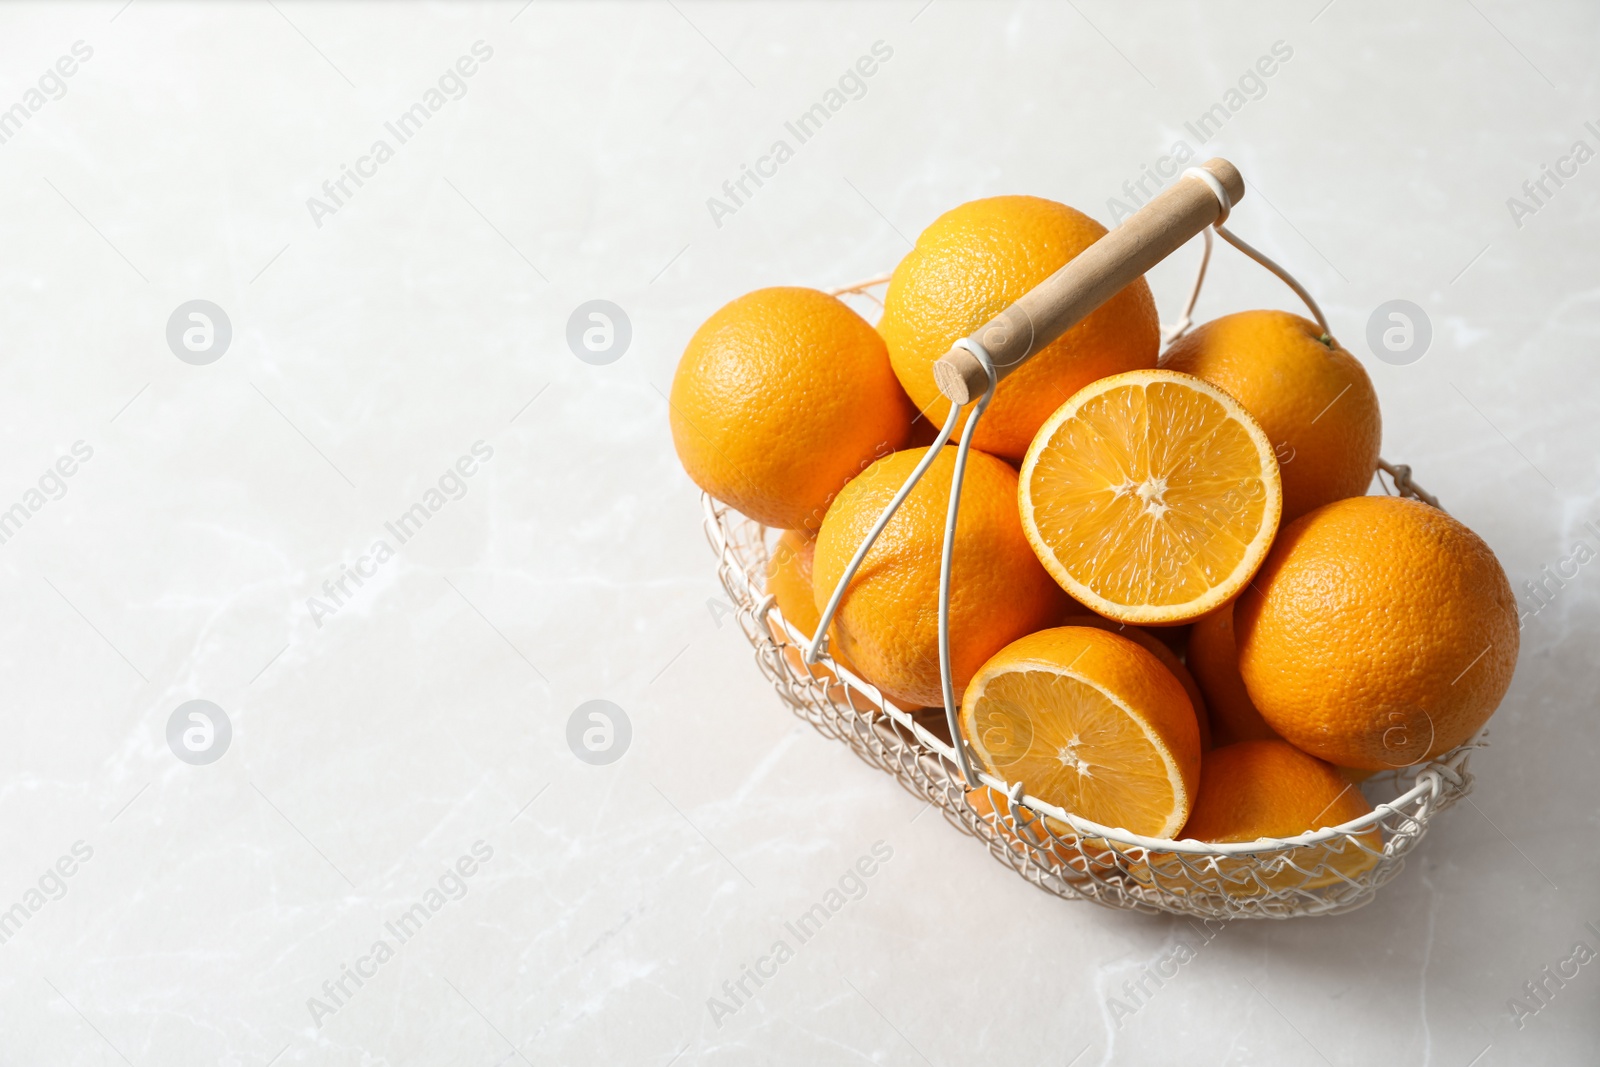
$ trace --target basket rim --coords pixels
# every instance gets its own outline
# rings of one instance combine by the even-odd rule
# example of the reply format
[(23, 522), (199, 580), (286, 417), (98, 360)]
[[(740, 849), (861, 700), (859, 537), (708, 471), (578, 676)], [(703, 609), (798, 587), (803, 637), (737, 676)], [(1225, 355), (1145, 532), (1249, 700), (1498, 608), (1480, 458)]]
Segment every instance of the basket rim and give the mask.
[[(1113, 844), (1154, 852), (1205, 857), (1234, 857), (1286, 852), (1365, 834), (1391, 815), (1408, 816), (1404, 810), (1426, 796), (1436, 804), (1443, 793), (1445, 777), (1458, 781), (1471, 751), (1485, 746), (1486, 729), (1465, 743), (1423, 763), (1393, 768), (1396, 772), (1419, 766), (1413, 786), (1390, 800), (1375, 804), (1371, 812), (1346, 822), (1285, 838), (1265, 837), (1246, 842), (1203, 842), (1192, 839), (1166, 839), (1143, 836), (1119, 827), (1110, 827), (1067, 813), (1060, 807), (1021, 791), (1019, 783), (1009, 783), (974, 767), (979, 783), (1044, 816), (1066, 823), (1080, 836), (1099, 838)], [(888, 700), (875, 685), (834, 661), (824, 641), (822, 659), (842, 682), (873, 700), (881, 711), (959, 774), (960, 767), (953, 744), (946, 744)], [(764, 623), (774, 616), (796, 648), (804, 649), (811, 640), (784, 618), (773, 596), (756, 587), (744, 567), (727, 567), (756, 606), (756, 618)], [(764, 531), (773, 529), (702, 491), (702, 506), (708, 527), (716, 532), (712, 547), (722, 556), (731, 551), (723, 518), (732, 514)]]

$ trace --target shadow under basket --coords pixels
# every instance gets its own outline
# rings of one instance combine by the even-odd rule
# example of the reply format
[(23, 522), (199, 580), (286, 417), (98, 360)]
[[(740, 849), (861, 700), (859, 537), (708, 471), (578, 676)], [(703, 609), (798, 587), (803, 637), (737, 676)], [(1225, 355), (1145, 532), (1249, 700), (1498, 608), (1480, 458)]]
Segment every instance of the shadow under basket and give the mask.
[[(886, 699), (872, 684), (841, 667), (826, 652), (808, 669), (801, 656), (809, 639), (786, 622), (764, 589), (765, 567), (778, 534), (707, 496), (703, 497), (705, 533), (718, 559), (718, 575), (760, 667), (786, 705), (820, 733), (844, 743), (863, 761), (886, 772), (913, 796), (937, 806), (952, 827), (982, 842), (993, 856), (1035, 886), (1066, 900), (1088, 900), (1112, 908), (1220, 919), (1293, 917), (1343, 913), (1363, 906), (1400, 871), (1434, 816), (1468, 794), (1473, 784), (1467, 765), (1472, 750), (1485, 744), (1482, 736), (1435, 759), (1375, 774), (1360, 785), (1375, 811), (1357, 820), (1293, 837), (1232, 844), (1155, 840), (1079, 819), (1022, 793), (1022, 783), (1006, 783), (983, 774), (976, 789), (967, 786), (949, 738), (942, 708), (907, 712)], [(1411, 484), (1408, 468), (1383, 465), (1399, 494), (1433, 500)]]

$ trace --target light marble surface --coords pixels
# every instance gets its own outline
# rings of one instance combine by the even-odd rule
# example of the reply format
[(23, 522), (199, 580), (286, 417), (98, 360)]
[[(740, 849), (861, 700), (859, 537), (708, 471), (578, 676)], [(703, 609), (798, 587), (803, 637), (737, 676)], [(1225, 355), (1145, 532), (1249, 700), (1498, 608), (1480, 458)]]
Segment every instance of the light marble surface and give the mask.
[[(0, 8), (0, 108), (25, 107), (1, 149), (0, 508), (10, 508), (78, 441), (93, 454), (0, 547), (5, 744), (0, 747), (0, 906), (27, 914), (0, 947), (0, 1064), (381, 1064), (1582, 1064), (1600, 1056), (1600, 962), (1585, 965), (1519, 1028), (1507, 1003), (1600, 926), (1595, 707), (1600, 570), (1588, 565), (1525, 625), (1520, 665), (1469, 805), (1443, 817), (1404, 873), (1365, 911), (1333, 919), (1230, 926), (1203, 945), (1190, 925), (1063, 903), (1028, 887), (894, 786), (788, 716), (709, 603), (719, 595), (693, 489), (672, 454), (663, 393), (692, 328), (725, 300), (761, 284), (836, 284), (887, 269), (936, 214), (968, 198), (1013, 191), (1056, 197), (1110, 221), (1108, 198), (1178, 142), (1235, 160), (1252, 183), (1235, 228), (1301, 273), (1378, 383), (1389, 458), (1402, 461), (1496, 548), (1518, 590), (1600, 528), (1598, 380), (1600, 161), (1589, 161), (1523, 219), (1506, 202), (1581, 139), (1600, 149), (1594, 5), (1474, 3), (1177, 5), (756, 4), (179, 5), (116, 1)], [(707, 1004), (876, 843), (893, 857), (736, 1015), (715, 1021)], [(706, 203), (881, 40), (893, 56), (735, 212), (715, 220)], [(1372, 309), (1396, 297), (1416, 301), (1432, 320), (1432, 347), (1411, 365), (1380, 363), (1362, 341)], [(600, 297), (626, 309), (633, 341), (614, 364), (580, 362), (564, 340), (572, 309)], [(590, 767), (568, 749), (567, 718), (591, 698), (625, 708), (633, 738), (620, 762)], [(174, 308), (199, 298), (225, 309), (233, 340), (209, 366), (180, 362), (164, 338)], [(180, 763), (165, 733), (175, 708), (197, 698), (224, 708), (234, 734), (216, 763)], [(1294, 304), (1279, 284), (1223, 250), (1200, 312)], [(1187, 128), (1281, 40), (1293, 53), (1202, 147)], [(404, 145), (385, 130), (481, 40), (492, 52)], [(1183, 943), (1194, 956), (1128, 1019), (1111, 1000)], [(399, 948), (330, 1013), (309, 1004), (382, 939)], [(403, 546), (384, 529), (444, 477), (451, 498)], [(1151, 276), (1164, 316), (1174, 318), (1194, 259), (1190, 249)], [(79, 40), (91, 50), (56, 100), (26, 95)], [(320, 219), (306, 204), (344, 164), (370, 175)], [(371, 574), (325, 617), (307, 606), (348, 564)], [(493, 454), (457, 484), (446, 473), (481, 440)], [(427, 917), (403, 944), (386, 928), (420, 901)], [(393, 158), (360, 163), (382, 137)], [(385, 538), (394, 557), (361, 562)]]

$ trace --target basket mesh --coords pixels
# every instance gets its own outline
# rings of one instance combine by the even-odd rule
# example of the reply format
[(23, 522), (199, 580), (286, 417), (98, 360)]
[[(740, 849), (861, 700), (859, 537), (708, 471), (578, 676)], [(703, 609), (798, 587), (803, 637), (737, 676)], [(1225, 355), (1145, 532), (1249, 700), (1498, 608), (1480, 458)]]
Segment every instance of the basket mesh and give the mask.
[[(777, 533), (708, 497), (704, 498), (705, 532), (718, 558), (718, 575), (760, 667), (784, 703), (821, 733), (844, 743), (862, 760), (890, 774), (908, 792), (937, 806), (949, 824), (986, 844), (991, 854), (1038, 888), (1070, 900), (1089, 900), (1109, 907), (1211, 918), (1283, 918), (1350, 911), (1371, 901), (1378, 888), (1398, 874), (1433, 816), (1470, 792), (1469, 754), (1482, 738), (1425, 763), (1376, 774), (1361, 785), (1376, 811), (1360, 820), (1293, 839), (1221, 846), (1152, 842), (1020, 803), (1021, 783), (969, 789), (954, 758), (943, 710), (901, 711), (865, 681), (842, 669), (826, 653), (809, 669), (800, 658), (805, 637), (788, 625), (764, 591), (765, 567)], [(1432, 500), (1410, 482), (1409, 468), (1383, 465), (1399, 494)]]

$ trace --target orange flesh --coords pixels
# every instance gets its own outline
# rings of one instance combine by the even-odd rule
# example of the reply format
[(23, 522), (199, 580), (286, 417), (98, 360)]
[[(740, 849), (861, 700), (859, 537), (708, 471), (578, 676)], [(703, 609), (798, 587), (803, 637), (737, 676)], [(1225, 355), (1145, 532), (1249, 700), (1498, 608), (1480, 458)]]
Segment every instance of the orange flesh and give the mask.
[(1233, 577), (1261, 537), (1270, 498), (1261, 450), (1245, 426), (1216, 399), (1195, 389), (1167, 382), (1121, 385), (1086, 400), (1074, 415), (1058, 425), (1038, 455), (1029, 482), (1034, 524), (1068, 577), (1117, 605), (1172, 607), (1203, 601)]
[(1025, 781), (1029, 792), (1083, 818), (1125, 828), (1141, 834), (1158, 834), (1169, 817), (1175, 801), (1170, 777), (1175, 773), (1139, 722), (1101, 691), (1077, 678), (1043, 669), (1005, 673), (988, 681), (975, 711), (975, 746), (994, 773), (1011, 781)]

